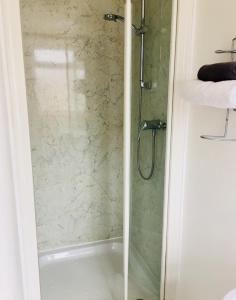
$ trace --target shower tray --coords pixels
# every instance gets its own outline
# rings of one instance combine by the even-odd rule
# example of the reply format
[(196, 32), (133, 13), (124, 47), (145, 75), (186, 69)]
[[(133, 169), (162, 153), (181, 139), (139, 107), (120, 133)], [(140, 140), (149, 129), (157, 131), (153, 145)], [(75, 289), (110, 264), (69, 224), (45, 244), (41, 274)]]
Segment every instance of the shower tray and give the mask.
[[(122, 255), (123, 245), (121, 239), (108, 240), (108, 241), (92, 243), (80, 246), (65, 248), (55, 251), (41, 253), (39, 257), (40, 274), (41, 290), (42, 300), (98, 300), (119, 300), (123, 299), (123, 277), (122, 270), (123, 266)], [(139, 286), (132, 278), (129, 278), (129, 299), (139, 299), (156, 300), (157, 296), (152, 294), (144, 288)]]

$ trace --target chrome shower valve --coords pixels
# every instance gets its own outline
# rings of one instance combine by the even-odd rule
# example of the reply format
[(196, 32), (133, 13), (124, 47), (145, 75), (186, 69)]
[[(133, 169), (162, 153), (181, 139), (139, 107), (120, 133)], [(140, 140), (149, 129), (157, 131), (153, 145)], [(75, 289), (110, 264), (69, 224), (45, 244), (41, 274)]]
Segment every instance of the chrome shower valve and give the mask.
[(140, 82), (141, 84), (141, 88), (147, 89), (151, 90), (149, 89), (152, 89), (152, 81), (145, 81), (147, 82), (142, 81)]
[(143, 121), (142, 121), (140, 125), (140, 129), (141, 131), (148, 130), (165, 130), (167, 126), (166, 122), (162, 122), (161, 120), (145, 120)]

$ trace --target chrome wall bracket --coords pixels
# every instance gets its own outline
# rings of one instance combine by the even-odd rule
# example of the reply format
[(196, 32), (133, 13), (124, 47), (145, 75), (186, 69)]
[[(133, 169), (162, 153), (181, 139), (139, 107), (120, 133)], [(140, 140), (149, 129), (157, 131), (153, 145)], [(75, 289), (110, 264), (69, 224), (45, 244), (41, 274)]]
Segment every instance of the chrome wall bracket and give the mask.
[[(231, 110), (227, 109), (225, 121), (224, 134), (222, 136), (206, 135), (202, 135), (201, 138), (209, 140), (220, 141), (236, 141), (236, 139), (228, 138), (228, 133), (229, 121), (230, 111)], [(233, 111), (236, 111), (234, 108)]]
[(232, 39), (231, 49), (229, 50), (216, 50), (215, 53), (218, 54), (231, 54), (231, 60), (234, 61), (234, 54), (236, 54), (236, 50), (235, 45), (236, 47), (235, 43), (236, 45), (236, 37)]

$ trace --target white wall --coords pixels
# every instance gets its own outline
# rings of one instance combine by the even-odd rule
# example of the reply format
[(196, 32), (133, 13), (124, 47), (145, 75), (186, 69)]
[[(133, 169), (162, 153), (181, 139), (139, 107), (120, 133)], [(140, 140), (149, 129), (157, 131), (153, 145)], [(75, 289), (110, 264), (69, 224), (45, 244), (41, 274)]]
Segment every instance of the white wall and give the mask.
[[(203, 134), (222, 134), (223, 130), (225, 111), (206, 107), (190, 107), (189, 114), (187, 144), (187, 149), (183, 214), (182, 250), (181, 254), (180, 277), (177, 293), (177, 300), (220, 300), (231, 289), (236, 287), (236, 186), (235, 182), (236, 176), (236, 143), (231, 142), (225, 143), (201, 140), (199, 136)], [(236, 36), (236, 20), (235, 16), (236, 6), (236, 0), (196, 0), (196, 19), (194, 37), (193, 76), (195, 76), (198, 69), (201, 65), (230, 59), (228, 56), (214, 54), (215, 49), (230, 48), (231, 39)], [(236, 113), (233, 114), (231, 135), (236, 138)]]

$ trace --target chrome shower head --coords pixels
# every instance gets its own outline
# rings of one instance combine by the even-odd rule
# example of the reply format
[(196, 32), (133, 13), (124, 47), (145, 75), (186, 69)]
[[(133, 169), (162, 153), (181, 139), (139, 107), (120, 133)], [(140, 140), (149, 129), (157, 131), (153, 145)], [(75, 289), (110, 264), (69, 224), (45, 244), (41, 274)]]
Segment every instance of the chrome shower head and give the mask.
[[(122, 16), (114, 14), (111, 14), (107, 13), (109, 14), (104, 14), (104, 20), (109, 21), (117, 22), (118, 21), (124, 22), (125, 20), (126, 19)], [(141, 29), (136, 27), (134, 24), (132, 24), (132, 28), (137, 35), (139, 35), (141, 33)]]
[(114, 14), (105, 14), (104, 16), (104, 20), (108, 21), (112, 21), (116, 22), (117, 20), (124, 21), (124, 17)]

